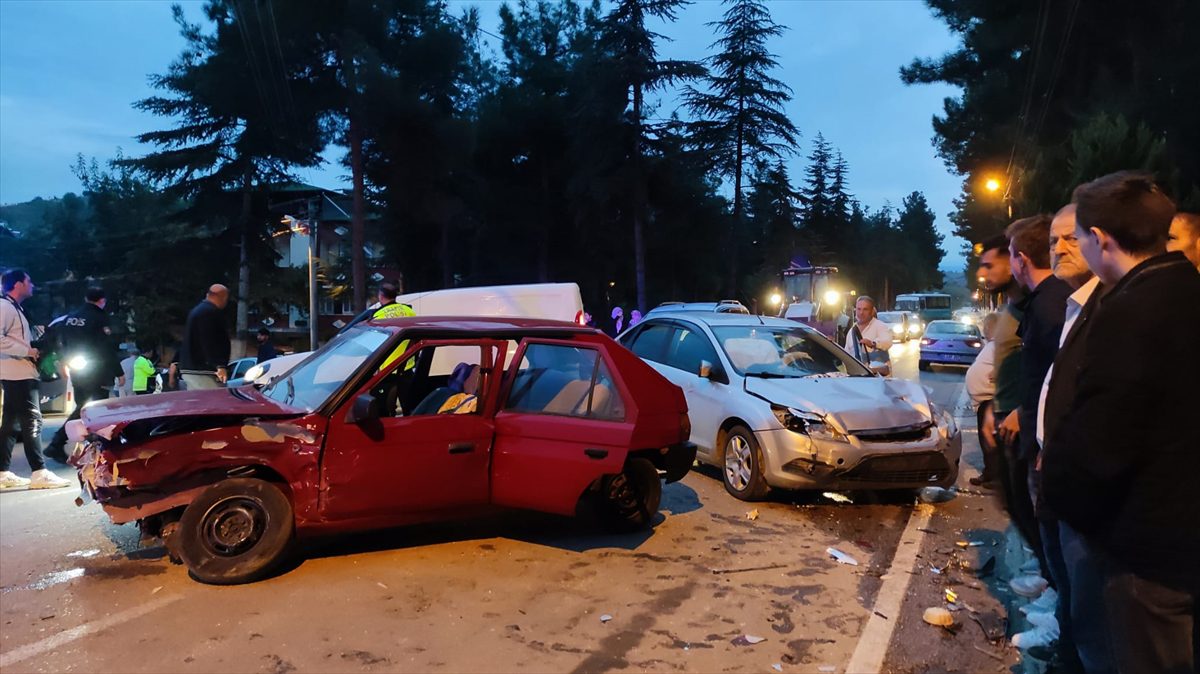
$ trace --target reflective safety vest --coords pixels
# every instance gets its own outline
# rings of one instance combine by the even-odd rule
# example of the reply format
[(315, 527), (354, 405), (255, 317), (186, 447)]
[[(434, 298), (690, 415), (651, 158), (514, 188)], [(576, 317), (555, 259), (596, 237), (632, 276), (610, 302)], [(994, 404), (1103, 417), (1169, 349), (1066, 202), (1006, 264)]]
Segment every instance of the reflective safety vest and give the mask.
[[(413, 317), (417, 315), (410, 305), (394, 302), (383, 306), (376, 310), (372, 316), (373, 319), (382, 319), (404, 317)], [(381, 369), (385, 369), (408, 350), (410, 344), (410, 340), (404, 340), (398, 346), (388, 357), (381, 366)], [(415, 360), (404, 365), (406, 370), (412, 369), (415, 365)]]

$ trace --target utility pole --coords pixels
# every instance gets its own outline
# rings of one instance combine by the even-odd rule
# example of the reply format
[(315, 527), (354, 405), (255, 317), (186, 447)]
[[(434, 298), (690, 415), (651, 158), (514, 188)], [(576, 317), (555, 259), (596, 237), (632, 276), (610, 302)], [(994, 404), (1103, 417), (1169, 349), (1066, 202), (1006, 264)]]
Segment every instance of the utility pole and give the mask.
[(310, 351), (315, 351), (317, 346), (318, 297), (317, 282), (317, 269), (319, 249), (318, 244), (318, 211), (315, 199), (308, 199), (306, 208), (307, 212), (306, 218), (309, 241), (308, 250), (309, 304), (309, 327)]

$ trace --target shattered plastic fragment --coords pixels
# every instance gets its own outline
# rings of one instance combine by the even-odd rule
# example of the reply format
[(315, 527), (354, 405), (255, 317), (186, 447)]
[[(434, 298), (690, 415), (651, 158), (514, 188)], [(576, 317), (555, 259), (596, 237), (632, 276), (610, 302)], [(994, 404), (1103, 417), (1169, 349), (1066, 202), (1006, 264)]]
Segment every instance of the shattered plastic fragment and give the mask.
[(919, 500), (923, 503), (930, 504), (946, 502), (952, 500), (955, 496), (955, 492), (939, 487), (931, 486), (920, 489), (919, 496)]
[(822, 496), (835, 502), (840, 503), (847, 503), (852, 504), (853, 500), (846, 495), (835, 492), (823, 492)]
[(732, 639), (732, 643), (739, 646), (754, 645), (765, 641), (765, 638), (753, 635), (746, 634)]
[(941, 627), (948, 627), (954, 624), (954, 620), (952, 615), (948, 610), (938, 607), (930, 607), (925, 610), (923, 614), (923, 620), (928, 624)]
[(610, 615), (608, 614), (604, 614), (600, 616), (600, 620), (602, 623), (606, 623), (612, 620), (614, 618)]
[(749, 512), (748, 512), (746, 516), (748, 520), (753, 521), (758, 519), (759, 515), (759, 510), (755, 509)]
[(781, 664), (777, 663), (772, 665), (772, 669), (778, 672), (782, 672), (783, 671), (782, 666)]
[(859, 566), (857, 560), (853, 557), (833, 547), (830, 547), (825, 551), (838, 562), (844, 564), (855, 566)]
[(952, 603), (956, 603), (958, 599), (958, 595), (954, 591), (950, 589), (945, 589), (945, 595), (946, 601)]

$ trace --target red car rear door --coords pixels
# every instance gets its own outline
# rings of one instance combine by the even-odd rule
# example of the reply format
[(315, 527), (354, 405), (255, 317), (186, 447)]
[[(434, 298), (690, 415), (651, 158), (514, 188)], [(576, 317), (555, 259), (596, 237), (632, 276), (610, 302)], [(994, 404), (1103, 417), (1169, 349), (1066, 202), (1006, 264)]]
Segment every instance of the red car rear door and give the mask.
[[(411, 357), (389, 363), (335, 412), (331, 420), (322, 465), (322, 516), (328, 520), (399, 516), (409, 512), (433, 511), (486, 503), (488, 499), (488, 467), (495, 429), (488, 408), (501, 388), (496, 365), (506, 343), (489, 340), (423, 341), (410, 347)], [(475, 404), (472, 409), (467, 393), (444, 391), (459, 362), (480, 367)], [(363, 423), (348, 422), (347, 414), (358, 396), (372, 395), (382, 407), (379, 419)], [(455, 410), (455, 402), (468, 402)], [(415, 358), (416, 366), (406, 367)]]
[(495, 417), (496, 437), (493, 453), (491, 499), (495, 504), (572, 515), (580, 496), (593, 481), (606, 474), (617, 474), (623, 469), (637, 414), (632, 399), (602, 344), (567, 340), (526, 339), (522, 342), (509, 369), (500, 408)]

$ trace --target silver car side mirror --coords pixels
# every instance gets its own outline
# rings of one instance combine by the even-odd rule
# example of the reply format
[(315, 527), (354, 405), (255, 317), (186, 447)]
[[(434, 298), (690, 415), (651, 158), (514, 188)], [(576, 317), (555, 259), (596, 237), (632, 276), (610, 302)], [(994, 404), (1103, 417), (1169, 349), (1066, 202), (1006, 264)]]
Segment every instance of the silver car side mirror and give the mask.
[(701, 360), (698, 373), (700, 377), (706, 379), (710, 378), (712, 371), (712, 363), (705, 360)]

